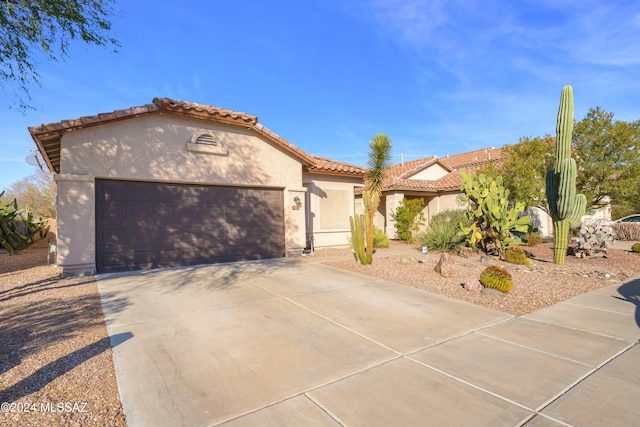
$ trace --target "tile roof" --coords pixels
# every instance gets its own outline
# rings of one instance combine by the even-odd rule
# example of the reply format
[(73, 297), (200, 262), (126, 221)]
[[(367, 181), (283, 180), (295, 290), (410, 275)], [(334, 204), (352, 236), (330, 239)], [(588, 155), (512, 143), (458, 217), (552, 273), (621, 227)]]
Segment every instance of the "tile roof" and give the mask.
[(467, 168), (474, 165), (482, 165), (492, 161), (498, 161), (502, 160), (502, 148), (492, 148), (487, 148), (464, 153), (459, 154), (440, 159), (440, 162), (444, 165), (453, 170), (463, 168)]
[(60, 172), (60, 141), (64, 133), (81, 129), (152, 114), (166, 113), (196, 118), (245, 127), (254, 131), (271, 141), (276, 145), (300, 159), (305, 166), (310, 166), (315, 163), (311, 156), (259, 123), (257, 116), (211, 106), (164, 98), (154, 98), (151, 104), (105, 113), (52, 123), (29, 127), (29, 131), (49, 168), (56, 172)]
[(437, 162), (437, 156), (432, 156), (426, 158), (405, 162), (401, 164), (397, 164), (390, 166), (389, 171), (389, 175), (390, 179), (400, 179), (409, 177), (415, 174)]
[(366, 170), (365, 168), (347, 163), (341, 162), (318, 156), (310, 155), (314, 163), (306, 168), (310, 173), (330, 174), (334, 175), (336, 174), (349, 176), (364, 177)]
[[(502, 149), (491, 148), (483, 149), (451, 156), (444, 158), (440, 158), (433, 156), (411, 161), (398, 165), (391, 165), (385, 187), (385, 191), (399, 190), (410, 191), (448, 191), (458, 189), (464, 182), (458, 170), (463, 169), (473, 171), (477, 170), (491, 161), (499, 162), (503, 160), (502, 153)], [(450, 172), (438, 179), (434, 180), (424, 180), (410, 179), (410, 177), (431, 166), (437, 163)]]

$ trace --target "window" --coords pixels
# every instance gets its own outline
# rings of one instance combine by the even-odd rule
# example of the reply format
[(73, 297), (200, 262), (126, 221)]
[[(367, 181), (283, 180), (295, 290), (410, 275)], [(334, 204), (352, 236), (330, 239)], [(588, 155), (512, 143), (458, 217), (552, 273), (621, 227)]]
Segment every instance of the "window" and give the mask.
[(349, 217), (350, 211), (349, 206), (353, 203), (350, 191), (346, 190), (323, 189), (319, 190), (317, 194), (319, 198), (319, 229), (344, 229), (349, 228)]

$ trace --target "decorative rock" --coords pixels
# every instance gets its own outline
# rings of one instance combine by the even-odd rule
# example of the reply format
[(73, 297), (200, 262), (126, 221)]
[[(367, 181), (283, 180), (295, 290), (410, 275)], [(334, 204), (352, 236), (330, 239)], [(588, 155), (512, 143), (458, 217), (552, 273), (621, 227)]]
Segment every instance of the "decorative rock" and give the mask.
[(484, 287), (480, 282), (478, 278), (472, 276), (467, 278), (463, 284), (463, 286), (466, 290), (473, 291), (481, 291), (485, 288)]
[(504, 297), (507, 295), (506, 294), (502, 292), (495, 289), (489, 288), (483, 288), (481, 292), (486, 295), (493, 296)]
[(397, 259), (398, 263), (405, 265), (410, 263), (411, 261), (411, 259), (403, 256), (399, 256)]
[(435, 271), (439, 273), (442, 277), (449, 278), (453, 276), (455, 269), (455, 263), (451, 257), (448, 253), (442, 253), (440, 259), (435, 267)]

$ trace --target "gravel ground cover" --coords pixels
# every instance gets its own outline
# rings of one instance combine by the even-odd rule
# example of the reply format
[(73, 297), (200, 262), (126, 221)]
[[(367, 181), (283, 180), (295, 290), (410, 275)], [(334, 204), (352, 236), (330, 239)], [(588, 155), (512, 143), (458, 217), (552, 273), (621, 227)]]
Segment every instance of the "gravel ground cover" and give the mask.
[[(372, 265), (364, 266), (354, 261), (350, 249), (331, 249), (315, 251), (314, 256), (332, 258), (325, 263), (336, 267), (384, 279), (438, 294), (480, 305), (519, 316), (554, 304), (580, 294), (625, 281), (632, 278), (640, 277), (640, 255), (624, 250), (610, 249), (606, 258), (581, 259), (568, 255), (565, 264), (561, 266), (553, 264), (553, 243), (545, 243), (534, 247), (524, 246), (520, 247), (529, 253), (534, 265), (530, 266), (513, 265), (497, 259), (476, 254), (466, 258), (454, 255), (452, 258), (456, 265), (454, 277), (448, 278), (442, 277), (433, 269), (440, 258), (440, 253), (429, 253), (427, 263), (423, 263), (424, 257), (417, 248), (407, 246), (408, 251), (416, 254), (407, 256), (389, 255), (390, 251), (380, 250), (375, 254)], [(499, 265), (508, 269), (512, 275), (514, 286), (508, 294), (494, 295), (487, 295), (477, 291), (469, 291), (463, 288), (462, 284), (469, 277), (479, 278), (482, 271), (489, 265)], [(335, 257), (344, 257), (344, 260), (334, 261)]]
[(0, 405), (0, 426), (125, 426), (126, 422), (119, 396), (110, 345), (96, 283), (93, 277), (78, 277), (61, 279), (61, 269), (47, 265), (47, 246), (41, 245), (15, 257), (0, 252)]

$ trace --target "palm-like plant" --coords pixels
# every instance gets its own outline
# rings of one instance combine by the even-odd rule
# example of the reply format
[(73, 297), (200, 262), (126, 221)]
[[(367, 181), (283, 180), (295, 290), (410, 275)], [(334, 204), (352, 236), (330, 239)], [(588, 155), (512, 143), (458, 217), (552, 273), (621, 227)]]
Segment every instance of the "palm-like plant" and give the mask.
[(363, 200), (365, 212), (363, 216), (356, 214), (350, 219), (353, 245), (356, 259), (363, 264), (371, 264), (373, 251), (374, 225), (375, 214), (379, 205), (391, 157), (391, 151), (392, 145), (391, 141), (385, 133), (380, 133), (371, 138), (367, 164), (369, 168), (365, 180), (365, 190), (363, 193)]

